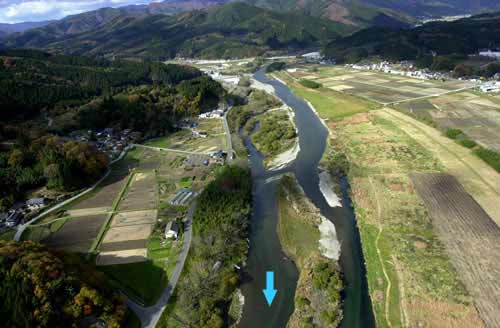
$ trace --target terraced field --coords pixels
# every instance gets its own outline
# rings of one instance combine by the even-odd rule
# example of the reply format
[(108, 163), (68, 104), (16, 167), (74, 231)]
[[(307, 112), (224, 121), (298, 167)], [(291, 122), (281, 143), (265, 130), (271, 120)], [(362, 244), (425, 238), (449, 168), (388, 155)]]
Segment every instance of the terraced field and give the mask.
[(471, 292), (480, 315), (487, 327), (498, 327), (500, 321), (500, 229), (496, 224), (470, 195), (465, 191), (455, 177), (444, 174), (423, 174), (413, 173), (411, 177), (414, 185), (428, 210), (435, 229), (451, 257), (453, 263), (467, 288)]
[(147, 261), (147, 241), (152, 232), (157, 215), (156, 177), (154, 171), (147, 171), (143, 172), (138, 172), (134, 174), (123, 196), (119, 201), (117, 208), (117, 212), (113, 215), (111, 223), (105, 234), (103, 239), (99, 247), (100, 252), (95, 263), (99, 265), (112, 265)]
[(54, 233), (49, 235), (48, 238), (44, 239), (43, 243), (52, 248), (68, 252), (74, 252), (85, 253), (89, 251), (102, 226), (106, 220), (108, 214), (97, 214), (99, 215), (85, 216), (67, 220), (61, 228)]

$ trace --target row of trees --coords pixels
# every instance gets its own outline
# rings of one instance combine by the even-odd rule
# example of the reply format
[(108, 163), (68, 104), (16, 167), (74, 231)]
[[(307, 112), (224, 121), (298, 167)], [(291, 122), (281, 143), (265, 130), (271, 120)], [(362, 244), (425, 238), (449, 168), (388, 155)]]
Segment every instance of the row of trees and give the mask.
[(72, 254), (55, 253), (40, 245), (32, 242), (12, 242), (0, 241), (0, 308), (0, 315), (3, 327), (78, 327), (89, 326), (100, 321), (110, 328), (120, 328), (126, 315), (126, 308), (123, 298), (115, 293), (108, 287), (104, 274), (98, 271), (89, 263), (85, 263), (78, 255)]
[(170, 327), (170, 325), (185, 327), (227, 327), (227, 313), (232, 294), (239, 283), (239, 276), (232, 265), (242, 263), (246, 256), (249, 219), (251, 204), (251, 176), (249, 170), (234, 166), (228, 166), (221, 171), (213, 182), (209, 184), (199, 197), (193, 221), (194, 234), (193, 245), (190, 260), (191, 265), (188, 273), (181, 282), (178, 290), (183, 290), (178, 295), (175, 307), (172, 313), (167, 313), (165, 318), (160, 322), (160, 327)]

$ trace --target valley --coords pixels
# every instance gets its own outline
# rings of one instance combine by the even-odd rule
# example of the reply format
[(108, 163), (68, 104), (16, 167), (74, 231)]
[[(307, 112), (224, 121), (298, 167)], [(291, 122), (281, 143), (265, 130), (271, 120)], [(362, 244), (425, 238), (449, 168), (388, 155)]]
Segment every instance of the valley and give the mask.
[(499, 320), (500, 162), (500, 7), (496, 1), (445, 0), (400, 2), (385, 0), (241, 0), (87, 1), (11, 0), (0, 4), (0, 316), (7, 327), (212, 328), (336, 328), (409, 327), (497, 328)]

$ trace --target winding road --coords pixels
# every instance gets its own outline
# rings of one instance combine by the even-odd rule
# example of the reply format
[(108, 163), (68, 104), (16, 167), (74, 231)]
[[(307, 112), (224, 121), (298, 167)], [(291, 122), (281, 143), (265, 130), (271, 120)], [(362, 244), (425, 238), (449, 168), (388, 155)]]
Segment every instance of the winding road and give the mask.
[(165, 288), (157, 302), (152, 306), (148, 307), (144, 307), (136, 303), (132, 299), (127, 299), (127, 305), (134, 311), (141, 321), (141, 327), (146, 328), (155, 328), (163, 312), (167, 305), (170, 298), (174, 291), (183, 269), (191, 245), (192, 237), (192, 220), (196, 207), (196, 200), (191, 206), (184, 221), (185, 225), (184, 238), (183, 247), (176, 264), (176, 266), (169, 280), (167, 287)]

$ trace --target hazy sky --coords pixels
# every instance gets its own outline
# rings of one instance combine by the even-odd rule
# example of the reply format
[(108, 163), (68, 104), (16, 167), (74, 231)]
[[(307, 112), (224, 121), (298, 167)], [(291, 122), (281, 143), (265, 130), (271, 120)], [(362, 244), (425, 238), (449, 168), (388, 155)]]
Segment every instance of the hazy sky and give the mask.
[(0, 23), (15, 23), (27, 21), (39, 21), (53, 19), (59, 19), (66, 16), (104, 7), (118, 7), (133, 4), (144, 4), (152, 2), (158, 2), (159, 0), (97, 0), (10, 0), (0, 0)]

